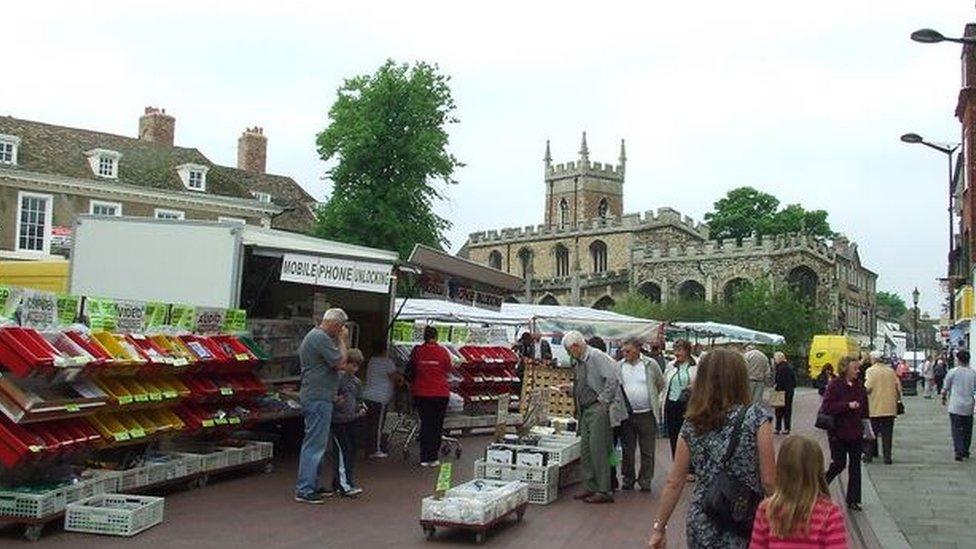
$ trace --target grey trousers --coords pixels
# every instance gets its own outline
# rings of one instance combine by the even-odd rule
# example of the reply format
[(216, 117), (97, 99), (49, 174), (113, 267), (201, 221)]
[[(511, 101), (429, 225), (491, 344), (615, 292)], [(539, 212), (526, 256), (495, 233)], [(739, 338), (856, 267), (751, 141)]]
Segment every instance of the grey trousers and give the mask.
[(766, 386), (764, 381), (758, 381), (750, 380), (751, 400), (752, 404), (764, 404), (764, 391)]
[(607, 406), (598, 402), (582, 411), (580, 418), (581, 448), (581, 464), (585, 489), (590, 492), (611, 494), (610, 452), (612, 451), (612, 433)]
[[(655, 454), (658, 422), (651, 411), (643, 413), (633, 414), (621, 425), (621, 432), (623, 449), (622, 466), (623, 485), (632, 485), (635, 481), (644, 489), (649, 490), (654, 476)], [(639, 446), (640, 456), (640, 467), (639, 474), (635, 479), (635, 455)]]

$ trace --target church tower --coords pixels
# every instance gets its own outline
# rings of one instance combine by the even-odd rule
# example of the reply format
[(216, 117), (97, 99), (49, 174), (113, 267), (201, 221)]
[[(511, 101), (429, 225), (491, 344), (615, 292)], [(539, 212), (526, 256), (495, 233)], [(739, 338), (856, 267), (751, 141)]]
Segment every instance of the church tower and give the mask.
[(620, 152), (617, 166), (590, 161), (586, 133), (583, 133), (577, 161), (553, 166), (549, 143), (547, 139), (544, 160), (545, 168), (546, 202), (545, 225), (570, 228), (581, 222), (597, 219), (608, 219), (622, 216), (623, 210), (623, 187), (626, 160), (625, 145), (621, 139)]

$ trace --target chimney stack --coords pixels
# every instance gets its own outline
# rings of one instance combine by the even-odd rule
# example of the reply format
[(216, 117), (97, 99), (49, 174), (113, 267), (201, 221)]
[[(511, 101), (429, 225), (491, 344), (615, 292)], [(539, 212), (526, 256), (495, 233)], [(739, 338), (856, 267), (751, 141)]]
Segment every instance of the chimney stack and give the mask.
[(153, 107), (146, 107), (144, 113), (139, 119), (138, 139), (163, 145), (170, 146), (174, 146), (175, 124), (175, 118), (165, 113), (165, 109)]
[(261, 174), (265, 173), (266, 167), (267, 145), (267, 139), (263, 134), (263, 128), (259, 127), (247, 128), (238, 139), (238, 156), (237, 165), (238, 169)]

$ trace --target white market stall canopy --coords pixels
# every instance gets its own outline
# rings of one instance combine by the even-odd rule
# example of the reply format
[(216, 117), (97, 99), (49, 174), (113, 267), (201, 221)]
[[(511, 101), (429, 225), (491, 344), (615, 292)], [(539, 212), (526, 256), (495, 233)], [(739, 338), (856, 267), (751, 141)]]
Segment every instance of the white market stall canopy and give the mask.
[(785, 338), (778, 334), (762, 332), (735, 325), (718, 323), (710, 322), (673, 322), (674, 326), (688, 330), (707, 337), (720, 337), (729, 342), (742, 342), (773, 345), (785, 344)]
[(514, 326), (527, 325), (530, 320), (524, 317), (484, 309), (449, 301), (433, 299), (409, 299), (397, 298), (395, 306), (396, 320), (411, 321), (428, 321), (491, 325), (496, 326)]
[(597, 336), (613, 339), (625, 339), (630, 337), (649, 338), (663, 325), (659, 321), (628, 316), (608, 311), (576, 306), (547, 305), (504, 303), (501, 310), (502, 314), (517, 317), (529, 319), (534, 322), (536, 331), (542, 333), (553, 333), (577, 330), (588, 336)]

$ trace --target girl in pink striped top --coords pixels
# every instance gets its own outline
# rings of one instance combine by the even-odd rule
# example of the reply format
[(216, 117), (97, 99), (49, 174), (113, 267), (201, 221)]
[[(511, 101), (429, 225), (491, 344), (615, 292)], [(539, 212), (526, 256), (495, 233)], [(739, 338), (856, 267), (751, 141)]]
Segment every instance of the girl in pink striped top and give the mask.
[(750, 549), (848, 549), (844, 517), (839, 507), (830, 500), (828, 489), (824, 476), (824, 459), (820, 446), (813, 440), (800, 436), (791, 436), (784, 441), (778, 453), (776, 482), (777, 488), (773, 495), (761, 503), (755, 517)]

